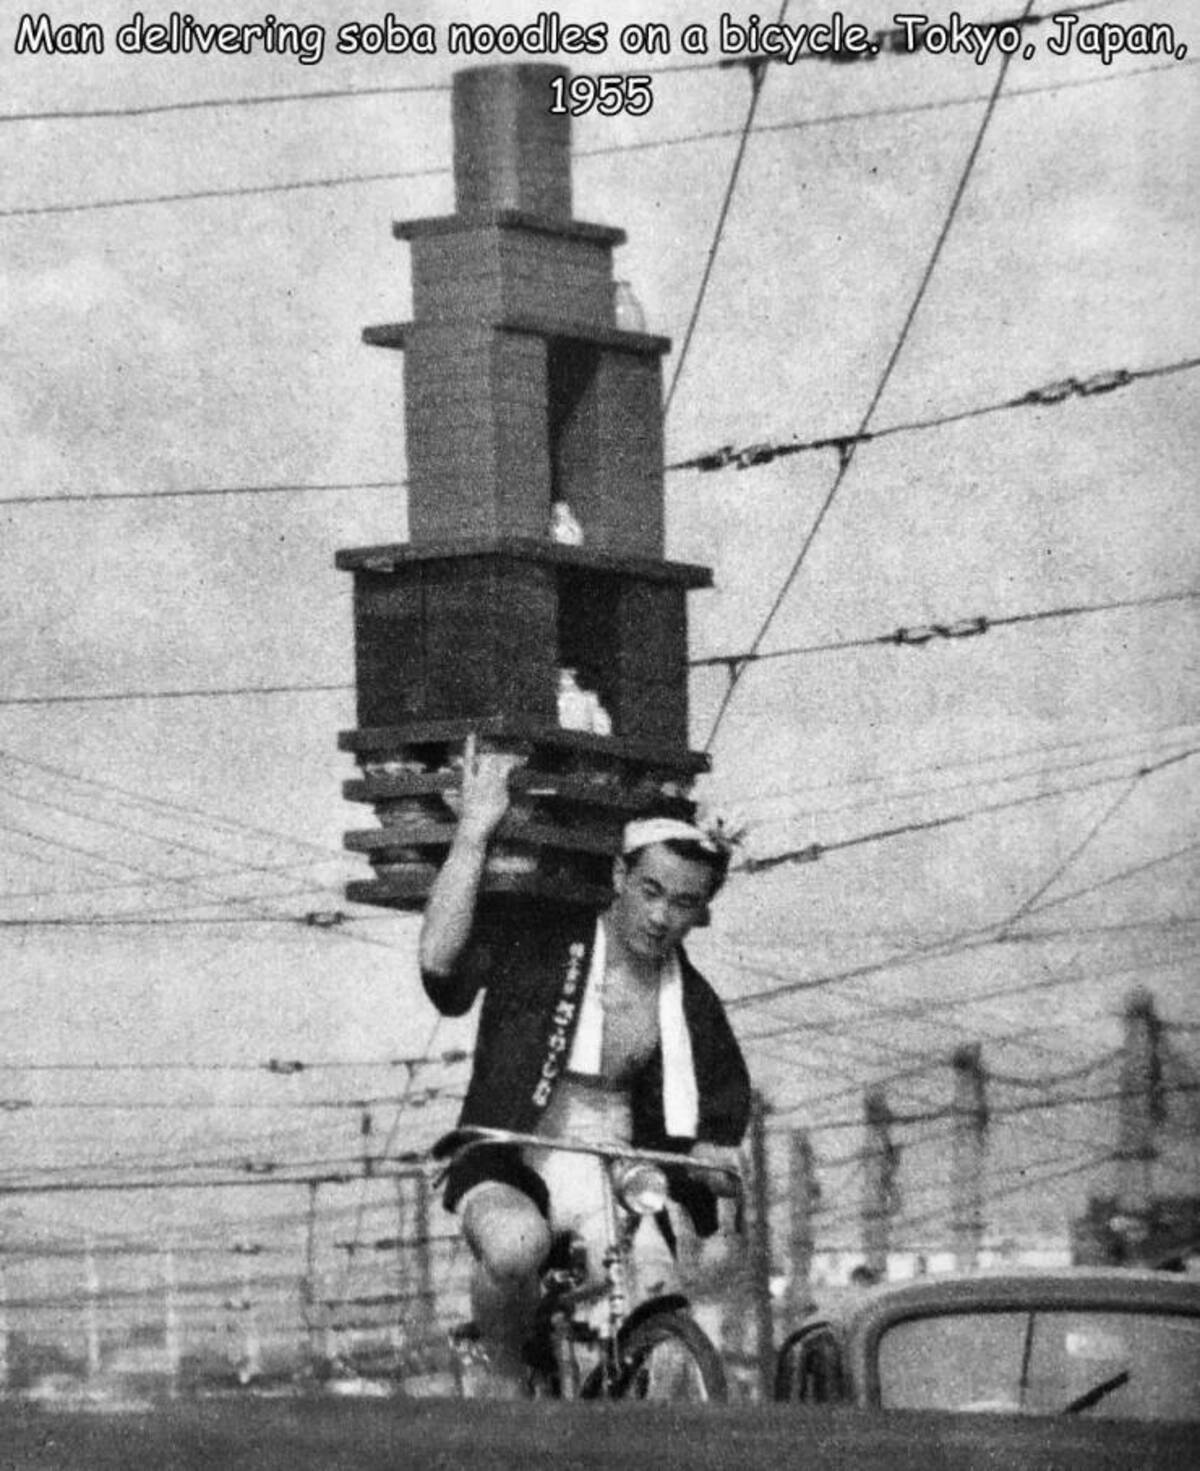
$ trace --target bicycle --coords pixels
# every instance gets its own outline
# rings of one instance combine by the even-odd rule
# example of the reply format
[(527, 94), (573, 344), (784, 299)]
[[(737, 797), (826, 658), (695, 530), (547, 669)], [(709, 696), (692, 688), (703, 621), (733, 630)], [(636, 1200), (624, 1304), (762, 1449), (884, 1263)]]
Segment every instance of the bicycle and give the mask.
[[(557, 1232), (541, 1277), (541, 1295), (533, 1334), (525, 1352), (532, 1396), (560, 1399), (624, 1399), (722, 1401), (729, 1397), (724, 1367), (718, 1351), (692, 1315), (687, 1297), (678, 1292), (658, 1292), (629, 1310), (629, 1269), (635, 1233), (643, 1215), (656, 1215), (666, 1207), (671, 1174), (705, 1175), (717, 1195), (735, 1198), (740, 1230), (743, 1191), (740, 1175), (733, 1168), (667, 1152), (637, 1149), (624, 1144), (548, 1138), (493, 1128), (472, 1127), (455, 1131), (435, 1147), (435, 1158), (459, 1158), (474, 1149), (499, 1144), (588, 1155), (603, 1161), (605, 1243), (602, 1280), (594, 1276), (580, 1236), (571, 1232)], [(606, 1306), (598, 1325), (589, 1320), (584, 1311), (602, 1300)], [(460, 1330), (459, 1341), (472, 1335)]]

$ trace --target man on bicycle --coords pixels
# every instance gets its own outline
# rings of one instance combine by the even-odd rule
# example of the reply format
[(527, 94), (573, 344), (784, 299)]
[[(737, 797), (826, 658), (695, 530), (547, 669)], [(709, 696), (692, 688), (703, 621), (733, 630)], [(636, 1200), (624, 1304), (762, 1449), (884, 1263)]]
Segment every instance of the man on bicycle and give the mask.
[[(509, 805), (508, 778), (520, 757), (479, 751), (467, 740), (459, 821), (448, 856), (431, 890), (420, 935), (420, 960), (425, 991), (443, 1015), (463, 1015), (484, 990), (472, 1076), (459, 1123), (538, 1135), (629, 1142), (633, 1147), (699, 1154), (717, 1162), (740, 1144), (750, 1117), (748, 1072), (720, 1000), (686, 956), (680, 943), (706, 913), (727, 872), (729, 851), (699, 829), (674, 818), (649, 818), (628, 824), (613, 872), (614, 899), (599, 919), (576, 910), (541, 906), (494, 922), (476, 912), (490, 842)], [(516, 1390), (523, 1378), (522, 1349), (531, 1327), (552, 1233), (572, 1228), (588, 1239), (604, 1206), (594, 1162), (577, 1154), (489, 1145), (471, 1151), (449, 1169), (445, 1207), (458, 1213), (474, 1260), (471, 1307), (498, 1377)], [(699, 1237), (713, 1236), (719, 1226), (716, 1198), (707, 1184), (680, 1176), (671, 1192)]]

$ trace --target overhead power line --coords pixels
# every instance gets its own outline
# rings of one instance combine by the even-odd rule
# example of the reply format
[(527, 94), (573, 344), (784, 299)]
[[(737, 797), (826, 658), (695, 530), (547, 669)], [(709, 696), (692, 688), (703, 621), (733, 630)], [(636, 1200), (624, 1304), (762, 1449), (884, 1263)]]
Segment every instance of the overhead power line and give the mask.
[(692, 668), (725, 667), (731, 672), (743, 664), (877, 646), (925, 647), (938, 641), (956, 641), (983, 635), (996, 629), (1138, 608), (1200, 600), (1200, 590), (1183, 590), (1176, 592), (1087, 604), (1078, 604), (996, 617), (982, 615), (921, 625), (900, 626), (886, 633), (775, 650), (706, 656), (689, 661)]
[(453, 1048), (438, 1054), (422, 1054), (398, 1057), (293, 1059), (272, 1057), (264, 1061), (191, 1061), (179, 1059), (167, 1059), (139, 1062), (32, 1061), (24, 1058), (0, 1062), (0, 1069), (18, 1069), (22, 1072), (77, 1072), (81, 1073), (154, 1072), (231, 1072), (266, 1073), (285, 1077), (311, 1072), (340, 1069), (415, 1068), (456, 1065), (469, 1060), (471, 1054), (460, 1048)]
[[(1177, 592), (1088, 604), (1079, 604), (993, 617), (983, 615), (928, 625), (902, 626), (882, 634), (772, 650), (753, 649), (737, 653), (706, 656), (689, 661), (692, 668), (725, 667), (734, 679), (746, 665), (774, 660), (880, 646), (923, 647), (937, 640), (951, 641), (980, 636), (996, 629), (1138, 608), (1200, 600), (1200, 590), (1182, 590)], [(289, 695), (345, 692), (355, 689), (353, 682), (303, 683), (199, 687), (155, 690), (150, 688), (65, 694), (0, 696), (0, 707), (21, 707)]]
[[(761, 95), (765, 72), (761, 61), (749, 64), (751, 96), (730, 175), (722, 201), (694, 302), (663, 406), (663, 419), (668, 418), (699, 319), (737, 185)], [(777, 23), (782, 23), (789, 7), (790, 0), (783, 0)]]
[(146, 1099), (127, 1100), (113, 1099), (54, 1099), (48, 1100), (20, 1097), (0, 1098), (0, 1113), (11, 1114), (46, 1111), (59, 1112), (226, 1112), (236, 1113), (344, 1110), (399, 1105), (418, 1107), (440, 1098), (458, 1098), (458, 1094), (452, 1090), (433, 1086), (416, 1094), (409, 1092), (365, 1095), (351, 1098), (333, 1098), (272, 1100)]
[(354, 683), (344, 682), (266, 685), (241, 685), (218, 687), (198, 687), (156, 690), (148, 688), (119, 691), (56, 695), (0, 696), (0, 707), (21, 707), (193, 699), (217, 699), (250, 696), (268, 696), (342, 692), (355, 689)]
[[(22, 206), (0, 210), (0, 219), (13, 219), (272, 194), (375, 184), (415, 178), (444, 176), (451, 171), (444, 167), (359, 173), (258, 185), (220, 187), (180, 192)], [(753, 135), (804, 130), (895, 118), (974, 105), (987, 100), (987, 93), (973, 93), (922, 103), (889, 106), (827, 114), (753, 127)], [(1146, 75), (1200, 64), (1200, 57), (1103, 73), (1097, 76), (1008, 89), (1003, 100), (1008, 100), (1130, 80)], [(689, 134), (579, 150), (576, 156), (583, 159), (673, 147), (690, 146), (739, 137), (740, 129), (700, 130)]]
[[(3, 823), (3, 829), (65, 851), (124, 870), (144, 875), (156, 886), (166, 886), (194, 892), (200, 896), (196, 903), (230, 905), (241, 911), (248, 907), (260, 917), (274, 918), (276, 911), (262, 908), (272, 896), (232, 896), (204, 888), (208, 876), (203, 873), (197, 876), (170, 874), (126, 859), (104, 855), (89, 847)], [(153, 842), (166, 842), (167, 847), (177, 847), (209, 857), (220, 855), (193, 845), (159, 839), (149, 832), (97, 816), (86, 819), (104, 826), (120, 828)], [(339, 924), (322, 924), (304, 917), (321, 931), (349, 940), (387, 950), (396, 948), (386, 942), (361, 934), (350, 934)], [(243, 869), (271, 874), (280, 866), (243, 865)], [(8, 921), (5, 927), (16, 927), (19, 921)], [(43, 801), (41, 805), (53, 807), (57, 804)], [(282, 865), (289, 870), (297, 865)]]
[[(1140, 766), (1135, 772), (1125, 771), (993, 803), (988, 803), (942, 816), (892, 826), (825, 843), (818, 842), (765, 857), (745, 859), (731, 871), (753, 876), (784, 865), (814, 862), (833, 852), (960, 824), (991, 815), (1082, 793), (1120, 782), (1130, 784), (1088, 836), (1038, 889), (1033, 899), (1007, 922), (1009, 926), (1029, 912), (1041, 912), (1033, 904), (1057, 879), (1129, 795), (1139, 779), (1200, 753), (1198, 747)], [(304, 925), (316, 923), (314, 914), (255, 913), (248, 915), (180, 916), (169, 913), (162, 915), (59, 916), (0, 918), (0, 929), (81, 928), (223, 925), (232, 923)], [(212, 903), (266, 903), (273, 896), (267, 895), (257, 899), (215, 898)], [(319, 928), (338, 928), (350, 917), (340, 915), (336, 923), (320, 923)], [(996, 925), (985, 930), (995, 944), (1004, 936), (995, 937)], [(180, 878), (169, 881), (194, 885), (194, 880)]]
[(1018, 396), (969, 409), (886, 426), (882, 428), (809, 439), (755, 443), (738, 449), (729, 444), (666, 466), (669, 472), (688, 470), (712, 472), (729, 468), (743, 470), (760, 466), (791, 455), (831, 449), (844, 458), (851, 447), (896, 435), (929, 430), (994, 414), (1018, 409), (1055, 407), (1073, 398), (1088, 398), (1105, 395), (1140, 380), (1171, 375), (1200, 368), (1200, 356), (1143, 369), (1120, 369), (1097, 372), (1083, 379), (1073, 376), (1027, 390)]
[[(875, 29), (868, 34), (869, 49), (861, 51), (841, 50), (818, 51), (807, 48), (795, 59), (843, 65), (875, 63), (882, 57), (911, 57), (925, 53), (924, 35), (930, 28), (927, 16), (910, 16), (914, 23), (910, 28), (898, 25)], [(1001, 19), (965, 19), (961, 22), (967, 29), (1008, 27), (1017, 31), (1038, 26), (1058, 15), (1069, 13), (1077, 15), (1128, 4), (1131, 0), (1088, 0), (1088, 3), (1068, 6), (1045, 13), (1026, 13), (1019, 17), (1006, 16)], [(730, 56), (699, 65), (724, 69), (742, 66), (770, 64), (792, 65), (787, 55), (767, 52), (744, 56)], [(917, 20), (927, 21), (925, 27), (915, 24)], [(942, 53), (930, 50), (929, 54), (938, 55)]]
[(174, 499), (192, 499), (267, 495), (337, 493), (366, 490), (395, 490), (407, 488), (408, 479), (389, 480), (213, 486), (141, 491), (126, 491), (20, 495), (0, 497), (0, 506), (73, 504)]
[[(726, 469), (746, 470), (797, 454), (834, 449), (841, 455), (848, 445), (866, 443), (895, 435), (926, 431), (985, 416), (1024, 408), (1056, 406), (1072, 398), (1098, 397), (1144, 379), (1168, 376), (1200, 367), (1199, 356), (1142, 369), (1121, 369), (1099, 372), (1082, 379), (1074, 376), (1027, 390), (1020, 395), (974, 408), (890, 425), (876, 430), (799, 440), (754, 443), (740, 448), (727, 444), (666, 466), (668, 474), (691, 470), (709, 473)], [(177, 499), (183, 500), (268, 495), (294, 495), (406, 489), (408, 478), (356, 481), (205, 486), (143, 491), (44, 493), (0, 497), (0, 506), (44, 506)]]
[[(752, 130), (755, 136), (776, 133), (793, 132), (937, 112), (977, 105), (988, 100), (987, 92), (974, 92), (921, 103), (899, 104), (817, 115), (775, 123), (759, 124)], [(1119, 82), (1200, 64), (1200, 57), (1115, 71), (1107, 70), (1098, 75), (1007, 89), (1000, 102)], [(729, 140), (739, 136), (740, 128), (723, 128), (697, 131), (687, 134), (648, 139), (637, 142), (597, 146), (577, 151), (576, 158), (587, 159)]]
[[(1036, 942), (1042, 939), (1037, 930), (1025, 933), (1012, 930), (1012, 918), (958, 933), (947, 938), (916, 946), (901, 953), (822, 975), (784, 980), (760, 990), (729, 998), (725, 1003), (728, 1009), (774, 1002), (786, 996), (841, 984), (929, 962), (943, 961), (965, 953), (1006, 944)], [(1032, 913), (1036, 914), (1060, 901), (1044, 900)]]
[[(1024, 408), (1055, 406), (1073, 398), (1104, 395), (1143, 379), (1167, 376), (1200, 368), (1200, 357), (1194, 357), (1144, 369), (1122, 369), (1098, 372), (1082, 379), (1074, 376), (1025, 391), (1020, 395), (970, 409), (894, 424), (875, 430), (801, 440), (758, 442), (740, 448), (727, 444), (666, 466), (667, 473), (695, 470), (708, 473), (731, 468), (743, 471), (797, 454), (833, 449), (842, 454), (845, 446), (879, 440), (894, 435), (926, 431), (985, 416)], [(0, 497), (0, 506), (43, 506), (176, 499), (204, 499), (266, 495), (294, 495), (406, 489), (408, 478), (356, 481), (205, 486), (143, 491), (44, 493)]]
[[(206, 916), (126, 914), (0, 918), (0, 929), (47, 929), (168, 928), (225, 927), (233, 925), (284, 925), (290, 927), (305, 926), (324, 929), (336, 928), (335, 924), (316, 924), (311, 913), (305, 914), (226, 914)], [(229, 899), (217, 902), (267, 903), (271, 895), (250, 899)]]
[[(1021, 779), (1024, 775), (1037, 776), (1101, 764), (1136, 754), (1144, 745), (1165, 742), (1175, 744), (1195, 739), (1200, 722), (1191, 721), (1151, 726), (1127, 726), (1113, 730), (1111, 734), (987, 749), (983, 753), (944, 758), (922, 765), (895, 768), (815, 782), (809, 781), (751, 792), (730, 792), (725, 800), (739, 808), (748, 801), (816, 792), (820, 793), (888, 787), (897, 782), (911, 783), (917, 777), (935, 778), (952, 773), (965, 773), (967, 778), (943, 789), (952, 791), (966, 784), (974, 788)], [(1079, 757), (1063, 765), (1031, 767), (1025, 771), (1003, 772), (992, 775), (984, 768), (1007, 765), (1027, 756), (1053, 756), (1079, 750)], [(851, 805), (873, 805), (925, 794), (925, 787), (898, 793), (885, 791), (881, 796), (856, 799)], [(1119, 743), (1120, 749), (1088, 755), (1082, 754), (1098, 746), (1111, 747)], [(846, 803), (817, 810), (838, 812)]]
[(7, 749), (0, 749), (0, 760), (101, 792), (109, 800), (119, 799), (123, 806), (134, 806), (197, 824), (224, 835), (232, 833), (285, 844), (321, 857), (343, 857), (343, 851), (283, 831), (152, 794), (47, 762)]
[(83, 107), (0, 113), (0, 126), (19, 123), (138, 118), (175, 113), (211, 110), (231, 110), (281, 104), (336, 100), (351, 100), (384, 96), (430, 94), (451, 91), (447, 83), (415, 83), (346, 88), (313, 89), (264, 94), (248, 94), (237, 96), (180, 100), (160, 103), (135, 104), (116, 107)]
[(408, 1176), (411, 1166), (400, 1169), (376, 1169), (368, 1177), (361, 1167), (302, 1175), (272, 1174), (250, 1174), (207, 1180), (123, 1180), (104, 1182), (59, 1181), (24, 1185), (0, 1183), (0, 1197), (56, 1194), (158, 1192), (248, 1188), (270, 1188), (352, 1184), (364, 1179), (377, 1180)]
[[(1009, 69), (1010, 57), (1006, 54), (1001, 60), (995, 82), (971, 147), (898, 335), (856, 430), (856, 437), (866, 433), (892, 376), (939, 262), (978, 158)], [(837, 471), (813, 522), (796, 555), (751, 644), (750, 654), (757, 653), (779, 610), (789, 593), (849, 471), (856, 447), (853, 439), (839, 451)], [(740, 681), (741, 669), (733, 671), (704, 744), (707, 751), (711, 748)], [(1034, 0), (1026, 0), (1023, 17), (1030, 13)]]
[(829, 853), (897, 837), (935, 830), (1001, 812), (1056, 799), (1120, 782), (1132, 782), (1200, 753), (1200, 747), (1186, 751), (1140, 767), (1136, 770), (1097, 777), (1084, 782), (994, 803), (987, 803), (952, 814), (902, 824), (827, 843), (816, 842), (801, 848), (759, 858), (746, 858), (732, 872), (758, 874), (785, 864), (813, 862)]
[[(104, 107), (77, 107), (0, 113), (0, 126), (23, 123), (93, 120), (132, 119), (183, 112), (233, 110), (288, 104), (304, 104), (326, 101), (372, 99), (379, 97), (447, 93), (452, 89), (448, 83), (413, 83), (337, 88), (312, 88), (272, 93), (250, 94)], [(747, 63), (747, 58), (731, 58), (653, 68), (655, 77), (693, 71), (726, 69)], [(881, 46), (881, 54), (899, 55), (916, 54), (894, 45), (895, 31), (879, 29), (872, 33), (872, 40)], [(854, 60), (871, 61), (877, 57), (871, 53), (853, 57), (845, 53), (806, 52), (802, 59), (838, 63)], [(1070, 7), (1073, 13), (1083, 13), (1130, 2), (1126, 0), (1094, 0), (1090, 3)], [(1041, 15), (1029, 17), (1025, 24), (1036, 25), (1050, 17)], [(781, 60), (765, 54), (752, 59), (764, 64)]]
[[(989, 1117), (993, 1119), (1017, 1117), (1065, 1108), (1073, 1108), (1118, 1101), (1128, 1094), (1119, 1086), (1093, 1092), (1065, 1094), (989, 1108)], [(908, 1112), (893, 1111), (890, 1118), (896, 1127), (910, 1127), (955, 1118), (956, 1110), (954, 1103), (933, 1108)], [(836, 1132), (863, 1128), (863, 1116), (859, 1114), (814, 1124), (814, 1132)], [(1161, 1088), (1163, 1096), (1187, 1096), (1200, 1092), (1200, 1082), (1185, 1082)]]
[(276, 183), (239, 186), (224, 186), (147, 195), (136, 195), (97, 200), (56, 203), (0, 209), (0, 219), (29, 218), (154, 205), (171, 204), (287, 193), (308, 190), (318, 190), (440, 176), (448, 172), (443, 166), (358, 173)]

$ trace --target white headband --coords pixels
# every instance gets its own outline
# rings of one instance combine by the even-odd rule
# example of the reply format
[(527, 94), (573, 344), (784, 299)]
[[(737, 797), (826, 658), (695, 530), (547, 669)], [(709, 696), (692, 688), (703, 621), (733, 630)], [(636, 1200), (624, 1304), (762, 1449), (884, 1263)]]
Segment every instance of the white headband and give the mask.
[(720, 849), (710, 836), (701, 829), (680, 819), (662, 817), (631, 821), (623, 830), (622, 854), (626, 855), (652, 845), (672, 841), (682, 841), (697, 844), (707, 853), (718, 854)]

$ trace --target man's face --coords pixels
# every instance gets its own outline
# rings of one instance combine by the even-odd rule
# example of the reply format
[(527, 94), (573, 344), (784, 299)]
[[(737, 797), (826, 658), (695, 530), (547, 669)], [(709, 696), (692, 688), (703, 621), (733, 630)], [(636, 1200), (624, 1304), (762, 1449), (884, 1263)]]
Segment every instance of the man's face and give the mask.
[(662, 844), (656, 844), (639, 851), (628, 860), (619, 857), (614, 868), (615, 899), (609, 913), (616, 936), (629, 952), (640, 959), (661, 963), (704, 915), (711, 895), (712, 873), (707, 865), (681, 857)]

